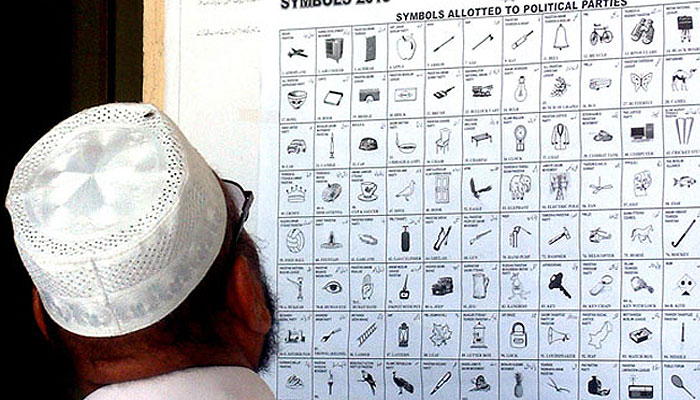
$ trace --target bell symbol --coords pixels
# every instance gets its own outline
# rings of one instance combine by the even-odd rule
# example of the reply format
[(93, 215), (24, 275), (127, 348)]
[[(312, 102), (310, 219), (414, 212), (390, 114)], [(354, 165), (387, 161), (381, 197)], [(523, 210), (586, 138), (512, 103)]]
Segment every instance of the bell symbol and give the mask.
[(567, 38), (566, 30), (564, 26), (560, 23), (556, 31), (554, 45), (553, 47), (560, 50), (570, 47)]

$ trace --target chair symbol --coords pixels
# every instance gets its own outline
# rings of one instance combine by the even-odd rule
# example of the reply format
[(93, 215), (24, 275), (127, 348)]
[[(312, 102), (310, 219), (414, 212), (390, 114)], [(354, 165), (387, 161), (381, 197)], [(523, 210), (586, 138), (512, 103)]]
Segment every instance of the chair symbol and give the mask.
[(440, 153), (441, 150), (444, 155), (449, 149), (449, 144), (451, 132), (450, 128), (441, 128), (440, 131), (440, 137), (435, 141), (436, 147), (436, 153)]

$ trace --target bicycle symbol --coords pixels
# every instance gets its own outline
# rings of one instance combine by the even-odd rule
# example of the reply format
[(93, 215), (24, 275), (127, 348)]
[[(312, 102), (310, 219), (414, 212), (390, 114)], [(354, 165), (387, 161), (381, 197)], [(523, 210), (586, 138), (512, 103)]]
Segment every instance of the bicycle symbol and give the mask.
[(594, 29), (590, 37), (590, 41), (592, 45), (596, 45), (600, 42), (606, 43), (610, 43), (613, 38), (613, 33), (609, 30), (607, 26), (604, 27), (599, 24), (594, 24)]

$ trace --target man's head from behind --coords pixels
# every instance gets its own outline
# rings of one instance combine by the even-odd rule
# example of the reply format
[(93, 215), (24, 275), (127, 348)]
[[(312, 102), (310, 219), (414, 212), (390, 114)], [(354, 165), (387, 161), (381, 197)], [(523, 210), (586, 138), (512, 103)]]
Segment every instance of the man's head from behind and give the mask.
[(59, 124), (35, 144), (15, 169), (6, 204), (12, 216), (16, 245), (35, 286), (34, 314), (43, 333), (72, 358), (80, 384), (86, 392), (106, 384), (148, 377), (194, 366), (237, 365), (255, 369), (262, 368), (271, 349), (273, 306), (260, 266), (256, 246), (245, 232), (237, 238), (245, 213), (241, 213), (244, 197), (236, 184), (221, 182), (173, 123), (151, 105), (121, 104), (97, 107), (78, 114)]

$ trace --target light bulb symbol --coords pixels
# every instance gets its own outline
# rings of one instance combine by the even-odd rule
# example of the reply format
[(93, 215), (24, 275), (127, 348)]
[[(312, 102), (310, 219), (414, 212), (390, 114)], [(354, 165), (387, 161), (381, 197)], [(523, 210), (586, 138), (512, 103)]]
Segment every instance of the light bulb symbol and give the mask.
[(519, 102), (524, 102), (527, 97), (528, 94), (525, 85), (525, 78), (524, 76), (520, 76), (518, 80), (518, 84), (515, 91), (514, 95), (515, 99)]

